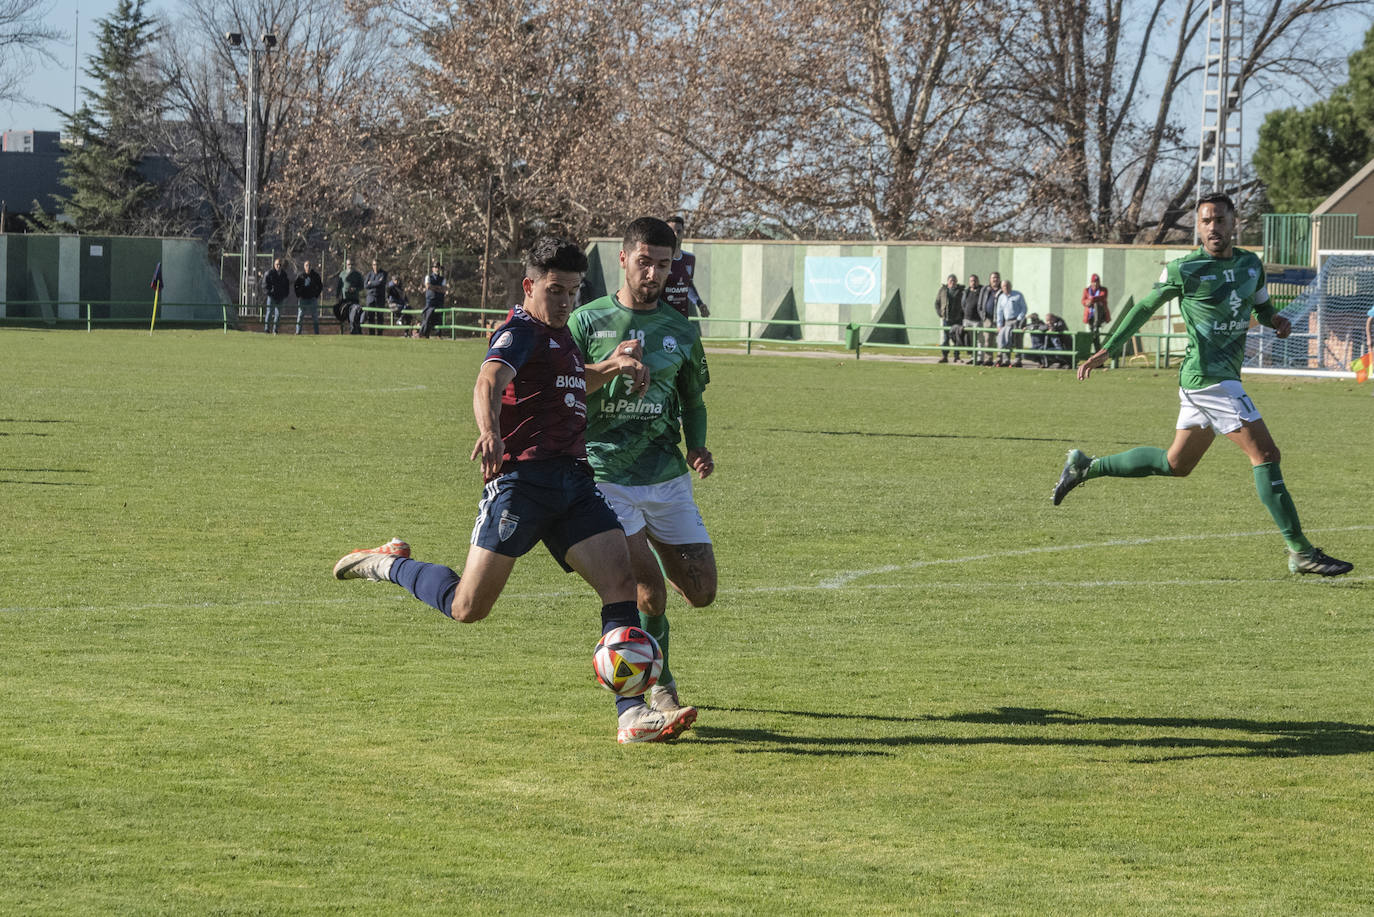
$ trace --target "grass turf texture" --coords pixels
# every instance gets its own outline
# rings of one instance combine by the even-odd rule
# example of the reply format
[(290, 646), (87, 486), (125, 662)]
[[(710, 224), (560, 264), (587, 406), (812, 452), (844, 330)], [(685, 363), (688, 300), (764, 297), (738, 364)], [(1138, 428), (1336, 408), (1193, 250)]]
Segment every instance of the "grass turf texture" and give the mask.
[(539, 551), (522, 560), (491, 620), (459, 627), (390, 586), (331, 580), (330, 565), (344, 551), (403, 536), (421, 557), (461, 566), (479, 494), (469, 397), (480, 344), (183, 332), (1, 333), (0, 500), (6, 549), (0, 557), (0, 858), (0, 913), (1062, 913), (1167, 914), (1368, 913), (1374, 898), (1374, 731), (1367, 453), (1369, 395), (1347, 382), (1246, 378), (1281, 447), (1287, 483), (1314, 541), (1357, 567), (1340, 581), (1292, 577), (1241, 452), (1221, 440), (1189, 480), (1092, 480), (1053, 509), (1049, 494), (1070, 445), (1096, 453), (1167, 442), (1175, 413), (1173, 372), (1115, 371), (1078, 385), (1064, 372), (729, 355), (712, 357), (710, 441), (721, 470), (696, 488), (723, 571), (717, 605), (695, 612), (673, 599), (673, 666), (699, 725), (675, 746), (617, 747), (611, 696), (594, 685), (589, 660), (599, 630), (595, 596)]

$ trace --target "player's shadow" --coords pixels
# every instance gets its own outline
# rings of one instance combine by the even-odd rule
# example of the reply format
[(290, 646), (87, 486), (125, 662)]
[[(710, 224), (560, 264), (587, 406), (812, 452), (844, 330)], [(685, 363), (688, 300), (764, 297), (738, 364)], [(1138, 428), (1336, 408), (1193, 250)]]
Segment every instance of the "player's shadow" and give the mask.
[[(1137, 764), (1211, 757), (1244, 757), (1267, 758), (1364, 754), (1374, 752), (1374, 725), (1332, 721), (1263, 720), (1225, 717), (1208, 718), (1087, 716), (1063, 710), (1012, 707), (940, 716), (898, 716), (700, 706), (703, 711), (789, 717), (817, 720), (848, 720), (894, 727), (886, 735), (813, 734), (757, 728), (737, 728), (701, 723), (693, 730), (699, 741), (736, 744), (745, 752), (835, 756), (890, 755), (905, 747), (987, 745), (1138, 749), (1141, 755), (1128, 759)], [(937, 728), (943, 723), (990, 727), (984, 735), (949, 734)], [(1092, 734), (1073, 734), (1080, 727)]]
[[(36, 468), (0, 467), (0, 473), (5, 472), (27, 474), (88, 474), (93, 473), (88, 469)], [(83, 482), (70, 482), (58, 481), (10, 479), (0, 478), (0, 484), (32, 485), (37, 486), (52, 486), (56, 487), (71, 486), (80, 487), (93, 485)]]

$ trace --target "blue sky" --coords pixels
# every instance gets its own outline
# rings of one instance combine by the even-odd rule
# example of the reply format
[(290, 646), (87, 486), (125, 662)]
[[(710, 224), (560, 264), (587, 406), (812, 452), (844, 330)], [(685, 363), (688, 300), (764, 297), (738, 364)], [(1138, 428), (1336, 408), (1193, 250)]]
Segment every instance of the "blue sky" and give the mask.
[[(51, 49), (57, 58), (57, 62), (40, 61), (22, 88), (26, 94), (33, 97), (34, 104), (16, 103), (8, 105), (0, 102), (0, 124), (7, 130), (37, 129), (42, 130), (60, 130), (60, 117), (47, 109), (51, 105), (68, 111), (72, 107), (74, 52), (80, 53), (82, 67), (96, 42), (94, 31), (96, 20), (111, 15), (117, 4), (117, 0), (55, 0), (46, 23), (68, 33), (70, 39), (63, 45), (53, 45)], [(79, 8), (79, 48), (75, 48), (70, 38), (74, 32), (74, 21)], [(152, 7), (154, 13), (162, 11)]]

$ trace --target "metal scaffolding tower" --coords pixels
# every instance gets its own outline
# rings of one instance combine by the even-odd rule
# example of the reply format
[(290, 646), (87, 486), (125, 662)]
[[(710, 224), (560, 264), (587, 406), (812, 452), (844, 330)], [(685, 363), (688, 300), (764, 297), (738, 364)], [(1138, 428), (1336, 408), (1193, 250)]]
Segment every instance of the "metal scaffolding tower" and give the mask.
[(1198, 156), (1197, 197), (1216, 191), (1228, 191), (1240, 208), (1242, 154), (1242, 115), (1239, 80), (1243, 59), (1243, 12), (1241, 0), (1210, 0), (1203, 81), (1201, 130)]

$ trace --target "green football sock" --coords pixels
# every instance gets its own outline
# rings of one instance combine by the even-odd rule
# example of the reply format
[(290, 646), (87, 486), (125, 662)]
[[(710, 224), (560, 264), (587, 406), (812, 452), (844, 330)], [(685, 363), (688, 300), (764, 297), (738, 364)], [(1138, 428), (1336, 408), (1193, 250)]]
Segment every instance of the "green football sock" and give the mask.
[(641, 628), (650, 634), (659, 644), (663, 657), (662, 671), (658, 683), (666, 685), (672, 683), (673, 679), (669, 667), (669, 639), (670, 627), (666, 613), (659, 616), (648, 616), (641, 611), (639, 615)]
[(1277, 462), (1253, 465), (1253, 473), (1258, 496), (1273, 518), (1285, 540), (1289, 549), (1293, 551), (1306, 551), (1312, 548), (1311, 542), (1303, 535), (1295, 507), (1285, 485)]
[(1117, 477), (1141, 477), (1153, 475), (1172, 476), (1172, 470), (1168, 462), (1166, 450), (1155, 447), (1138, 447), (1116, 454), (1095, 458), (1084, 475), (1085, 480), (1104, 476)]

